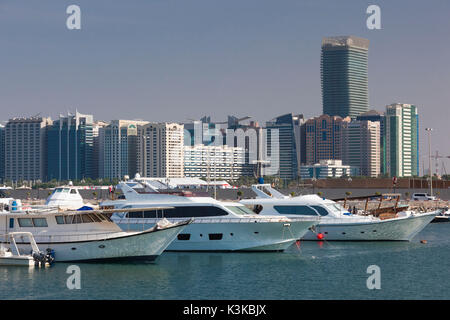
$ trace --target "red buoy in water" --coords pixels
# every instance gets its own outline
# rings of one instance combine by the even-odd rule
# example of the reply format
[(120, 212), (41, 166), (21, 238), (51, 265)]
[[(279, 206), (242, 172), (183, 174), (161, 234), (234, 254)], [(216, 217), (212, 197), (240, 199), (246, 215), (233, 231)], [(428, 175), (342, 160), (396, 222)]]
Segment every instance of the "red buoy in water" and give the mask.
[(318, 233), (317, 236), (318, 239), (321, 240), (325, 237), (324, 236), (322, 233)]

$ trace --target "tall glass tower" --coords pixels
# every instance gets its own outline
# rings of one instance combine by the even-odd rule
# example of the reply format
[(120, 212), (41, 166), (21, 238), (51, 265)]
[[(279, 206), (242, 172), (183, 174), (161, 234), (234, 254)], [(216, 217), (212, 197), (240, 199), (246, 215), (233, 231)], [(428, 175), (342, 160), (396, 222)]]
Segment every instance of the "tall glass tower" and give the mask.
[(77, 112), (75, 115), (69, 114), (65, 117), (61, 115), (58, 120), (54, 121), (52, 126), (48, 128), (47, 135), (47, 176), (48, 180), (55, 179), (59, 181), (64, 180), (80, 180), (84, 178), (93, 178), (94, 173), (93, 152), (93, 115), (84, 115)]
[(324, 38), (322, 42), (321, 61), (321, 80), (323, 109), (323, 113), (332, 116), (338, 115), (343, 118), (350, 116), (353, 120), (362, 113), (368, 111), (368, 52), (369, 40), (352, 36), (334, 37)]

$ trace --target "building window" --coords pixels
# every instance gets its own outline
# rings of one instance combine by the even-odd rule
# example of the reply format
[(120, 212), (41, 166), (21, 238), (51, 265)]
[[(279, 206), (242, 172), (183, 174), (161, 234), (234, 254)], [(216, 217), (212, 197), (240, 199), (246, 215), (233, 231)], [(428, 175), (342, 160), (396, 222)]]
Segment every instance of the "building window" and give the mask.
[(327, 139), (327, 133), (328, 132), (324, 131), (322, 133), (322, 141), (326, 141)]

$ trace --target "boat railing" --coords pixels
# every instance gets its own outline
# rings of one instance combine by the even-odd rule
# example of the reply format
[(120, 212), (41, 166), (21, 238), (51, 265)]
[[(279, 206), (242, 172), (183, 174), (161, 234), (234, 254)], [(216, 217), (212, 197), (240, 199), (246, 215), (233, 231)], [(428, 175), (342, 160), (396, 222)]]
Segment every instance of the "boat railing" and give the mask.
[[(298, 221), (303, 220), (301, 221), (312, 220), (307, 218), (302, 219), (278, 218), (265, 218), (261, 217), (255, 218), (202, 218), (198, 218), (194, 217), (193, 223), (202, 223), (206, 224), (217, 223), (265, 223), (282, 222), (286, 223)], [(155, 218), (118, 218), (113, 220), (117, 224), (153, 224), (159, 219)], [(188, 219), (185, 217), (181, 218), (169, 218), (170, 220), (175, 221), (182, 221)]]
[[(107, 240), (119, 236), (123, 234), (124, 236), (129, 233), (119, 231), (114, 233), (108, 232), (95, 233), (77, 234), (64, 234), (44, 235), (34, 234), (33, 237), (37, 243), (50, 243), (48, 244), (54, 243), (75, 242), (94, 241), (103, 240)], [(22, 239), (22, 237), (15, 239), (18, 244), (28, 243), (26, 239)]]

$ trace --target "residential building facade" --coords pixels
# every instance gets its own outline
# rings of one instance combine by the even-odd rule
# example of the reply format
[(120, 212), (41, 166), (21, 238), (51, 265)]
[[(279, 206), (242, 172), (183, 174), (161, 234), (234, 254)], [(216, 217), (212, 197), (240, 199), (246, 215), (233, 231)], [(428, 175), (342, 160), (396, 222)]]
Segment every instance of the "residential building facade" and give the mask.
[(100, 130), (99, 134), (102, 139), (103, 148), (102, 157), (103, 166), (102, 170), (104, 178), (114, 178), (121, 179), (126, 175), (133, 177), (138, 172), (137, 166), (138, 162), (137, 156), (138, 140), (138, 126), (147, 124), (147, 121), (131, 120), (113, 120), (109, 125)]
[(213, 146), (198, 145), (194, 146), (184, 146), (184, 173), (185, 177), (197, 177), (207, 181), (218, 180), (235, 180), (240, 178), (243, 174), (245, 170), (245, 153), (243, 149), (238, 147), (230, 147), (226, 145), (220, 146)]
[(183, 124), (173, 123), (150, 123), (145, 125), (139, 126), (138, 138), (139, 142), (137, 153), (138, 172), (144, 177), (153, 177), (182, 178), (184, 174), (184, 128)]
[(344, 122), (342, 128), (342, 159), (343, 164), (352, 166), (357, 170), (356, 174), (361, 176), (374, 177), (378, 177), (381, 171), (380, 168), (380, 122), (364, 121), (353, 121), (351, 122)]
[(330, 116), (325, 114), (318, 117), (309, 119), (305, 122), (306, 148), (306, 164), (310, 165), (318, 163), (322, 160), (342, 160), (342, 127), (344, 123), (348, 123), (351, 121), (350, 117), (342, 118), (338, 116)]
[(52, 124), (51, 118), (38, 117), (33, 117), (29, 118), (14, 118), (9, 120), (5, 127), (5, 179), (13, 181), (34, 181), (38, 180), (43, 181), (47, 179), (46, 167), (46, 140), (47, 126)]
[[(274, 151), (278, 153), (278, 159), (274, 160), (279, 162), (273, 165), (278, 165), (278, 172), (272, 172), (272, 175), (277, 175), (279, 178), (288, 180), (297, 178), (299, 174), (299, 157), (301, 137), (300, 139), (301, 122), (299, 120), (300, 115), (295, 116), (291, 113), (282, 115), (271, 120), (266, 123), (266, 132), (267, 130), (266, 141), (267, 149), (270, 154)], [(278, 135), (278, 142), (275, 143), (279, 146), (277, 151), (277, 146), (274, 146), (272, 136), (274, 133)]]
[(307, 165), (303, 165), (301, 168), (301, 179), (318, 179), (335, 178), (350, 177), (353, 173), (352, 167), (349, 165), (343, 165), (341, 160), (320, 160), (320, 162), (315, 164)]
[(385, 135), (386, 137), (386, 165), (387, 173), (393, 177), (398, 177), (417, 176), (419, 172), (418, 154), (419, 138), (418, 130), (419, 126), (418, 119), (418, 111), (416, 105), (395, 103), (386, 107)]
[(94, 149), (93, 124), (93, 115), (86, 115), (76, 112), (74, 115), (60, 116), (59, 119), (54, 121), (52, 126), (49, 126), (47, 132), (47, 180), (55, 179), (59, 181), (64, 180), (80, 180), (86, 178), (94, 178), (94, 170), (93, 153)]
[(5, 174), (5, 128), (1, 123), (0, 126), (0, 182), (2, 183), (4, 182)]
[(368, 54), (369, 40), (352, 36), (341, 36), (324, 38), (322, 42), (321, 61), (321, 81), (323, 108), (323, 114), (327, 114), (332, 116), (337, 115), (343, 118), (350, 116), (353, 120), (360, 114), (368, 111)]
[(356, 120), (363, 121), (379, 122), (380, 126), (380, 143), (379, 141), (380, 147), (380, 173), (382, 174), (386, 173), (386, 149), (385, 144), (386, 146), (385, 129), (385, 117), (384, 112), (380, 112), (375, 110), (370, 110), (357, 116)]

